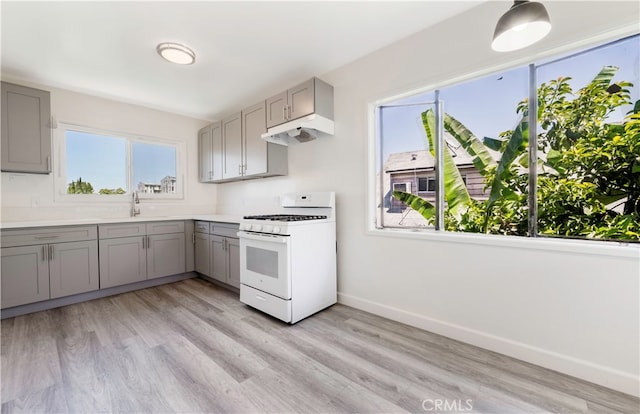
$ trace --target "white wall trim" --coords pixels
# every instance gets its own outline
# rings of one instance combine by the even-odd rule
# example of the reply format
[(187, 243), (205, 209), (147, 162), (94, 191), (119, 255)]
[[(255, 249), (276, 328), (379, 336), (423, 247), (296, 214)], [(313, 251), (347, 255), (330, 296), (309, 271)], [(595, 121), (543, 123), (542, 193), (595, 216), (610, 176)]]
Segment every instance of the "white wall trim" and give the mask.
[(374, 302), (347, 294), (338, 293), (338, 302), (345, 305), (349, 306), (460, 341), (560, 372), (634, 396), (640, 397), (640, 377), (604, 366), (569, 356), (490, 334), (411, 312)]

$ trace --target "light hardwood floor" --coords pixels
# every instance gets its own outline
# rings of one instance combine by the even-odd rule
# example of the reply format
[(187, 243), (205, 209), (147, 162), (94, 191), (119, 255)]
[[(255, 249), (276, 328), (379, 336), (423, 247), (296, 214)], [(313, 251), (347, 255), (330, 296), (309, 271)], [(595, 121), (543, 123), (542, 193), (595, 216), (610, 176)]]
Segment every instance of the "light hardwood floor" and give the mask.
[(294, 413), (332, 412), (341, 413), (458, 412), (503, 413), (640, 413), (640, 400), (577, 379), (337, 304), (291, 327), (239, 303), (237, 295), (197, 278), (186, 281), (3, 320), (1, 344), (2, 412), (39, 412), (78, 413), (109, 412), (241, 412)]

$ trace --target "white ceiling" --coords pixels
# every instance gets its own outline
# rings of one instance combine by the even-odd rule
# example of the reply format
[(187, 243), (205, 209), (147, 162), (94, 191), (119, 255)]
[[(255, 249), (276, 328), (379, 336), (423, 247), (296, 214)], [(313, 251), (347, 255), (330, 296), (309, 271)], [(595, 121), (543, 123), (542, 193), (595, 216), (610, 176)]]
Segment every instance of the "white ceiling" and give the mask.
[[(72, 90), (204, 119), (215, 119), (287, 88), (312, 76), (325, 73), (454, 15), (476, 6), (479, 2), (439, 1), (404, 2), (392, 1), (362, 2), (148, 2), (1, 2), (1, 67), (3, 79), (30, 82)], [(173, 41), (190, 46), (197, 54), (196, 64), (189, 66), (172, 65), (156, 55), (155, 46), (162, 41)]]

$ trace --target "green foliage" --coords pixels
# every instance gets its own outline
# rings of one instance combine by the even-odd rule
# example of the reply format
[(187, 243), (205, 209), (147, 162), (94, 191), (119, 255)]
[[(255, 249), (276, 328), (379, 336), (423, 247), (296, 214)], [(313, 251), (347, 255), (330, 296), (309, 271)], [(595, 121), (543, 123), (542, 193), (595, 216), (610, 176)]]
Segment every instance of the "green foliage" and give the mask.
[(68, 194), (93, 194), (93, 189), (92, 185), (88, 182), (83, 182), (80, 176), (77, 180), (69, 183), (67, 191)]
[[(538, 88), (538, 121), (540, 129), (537, 139), (538, 163), (537, 211), (539, 232), (544, 235), (632, 240), (640, 240), (640, 101), (636, 102), (621, 124), (607, 123), (609, 115), (618, 108), (632, 104), (628, 88), (634, 85), (624, 81), (612, 83), (618, 68), (606, 65), (589, 84), (575, 92), (569, 83), (570, 77), (562, 77), (543, 84)], [(499, 234), (526, 235), (528, 231), (528, 101), (523, 99), (516, 107), (523, 118), (514, 131), (504, 131), (499, 138), (484, 138), (484, 150), (478, 145), (479, 141), (461, 124), (449, 115), (445, 117), (445, 128), (471, 155), (475, 155), (474, 165), (479, 169), (490, 192), (488, 200), (473, 200), (461, 189), (455, 173), (452, 178), (445, 150), (445, 196), (448, 206), (444, 219), (446, 230)], [(417, 199), (394, 193), (395, 198), (409, 201), (408, 206), (422, 206), (421, 213), (432, 223), (434, 219), (433, 209), (428, 209)], [(422, 116), (431, 148), (433, 148), (433, 115), (426, 111)], [(482, 157), (487, 148), (500, 151), (503, 155), (497, 165)]]
[(110, 189), (104, 188), (99, 190), (99, 194), (105, 195), (118, 194), (125, 194), (125, 190), (120, 187), (116, 188), (118, 189)]

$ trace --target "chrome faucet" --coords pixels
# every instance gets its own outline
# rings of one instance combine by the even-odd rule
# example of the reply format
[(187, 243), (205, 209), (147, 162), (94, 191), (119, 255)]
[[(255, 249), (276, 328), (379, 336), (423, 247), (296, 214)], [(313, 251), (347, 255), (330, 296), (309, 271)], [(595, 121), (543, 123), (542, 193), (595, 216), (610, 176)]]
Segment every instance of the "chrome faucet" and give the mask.
[(137, 190), (132, 193), (132, 202), (131, 213), (131, 217), (135, 217), (141, 214), (139, 206), (137, 209), (136, 206), (137, 204), (141, 204), (140, 203)]

